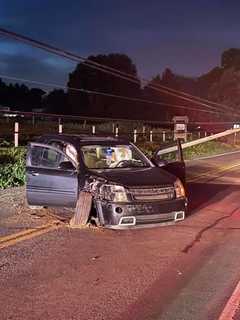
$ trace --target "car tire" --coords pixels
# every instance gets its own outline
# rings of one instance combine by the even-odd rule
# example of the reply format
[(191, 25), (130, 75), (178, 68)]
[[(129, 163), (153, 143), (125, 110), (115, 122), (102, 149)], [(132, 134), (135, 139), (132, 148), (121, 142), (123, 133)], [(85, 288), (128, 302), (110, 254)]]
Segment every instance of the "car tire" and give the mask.
[(91, 209), (92, 203), (92, 195), (88, 192), (80, 191), (77, 203), (75, 210), (75, 213), (73, 217), (70, 221), (70, 226), (73, 227), (77, 227), (86, 225), (88, 221)]

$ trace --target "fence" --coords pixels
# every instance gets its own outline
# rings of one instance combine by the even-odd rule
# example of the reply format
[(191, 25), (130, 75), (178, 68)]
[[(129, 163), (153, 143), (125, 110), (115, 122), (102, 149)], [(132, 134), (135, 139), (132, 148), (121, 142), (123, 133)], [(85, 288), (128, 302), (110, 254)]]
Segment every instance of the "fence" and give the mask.
[[(26, 123), (13, 122), (15, 123), (8, 123), (8, 125), (5, 129), (5, 134), (3, 131), (3, 124), (0, 123), (1, 127), (2, 127), (1, 132), (0, 139), (5, 140), (10, 142), (13, 141), (15, 147), (19, 146), (19, 141), (23, 144), (37, 136), (46, 133), (60, 133), (58, 134), (66, 133), (79, 134), (104, 135), (111, 135), (111, 136), (127, 138), (135, 143), (142, 142), (156, 143), (160, 143), (163, 145), (173, 142), (174, 138), (174, 133), (170, 130), (157, 129), (153, 129), (147, 126), (143, 126), (142, 128), (134, 129), (130, 129), (125, 127), (121, 127), (118, 125), (112, 126), (112, 130), (108, 130), (107, 125), (91, 125), (87, 126), (86, 124), (82, 125), (71, 124), (71, 126), (64, 127), (64, 123), (52, 124), (48, 122), (46, 127), (44, 124), (37, 127), (35, 123), (34, 127), (33, 127)], [(207, 132), (199, 132), (201, 131), (192, 133), (190, 131), (188, 134), (188, 141), (207, 136)]]
[[(117, 137), (124, 137), (136, 143), (143, 142), (156, 143), (164, 146), (173, 143), (173, 123), (169, 121), (165, 121), (161, 122), (157, 121), (132, 120), (122, 119), (116, 119), (96, 118), (60, 115), (41, 113), (9, 111), (0, 111), (0, 142), (3, 141), (13, 142), (15, 146), (25, 144), (36, 136), (46, 133), (89, 134), (96, 135), (111, 135)], [(201, 129), (196, 130), (196, 125), (192, 125), (191, 132), (188, 133), (188, 141), (197, 139), (211, 135), (211, 132)]]

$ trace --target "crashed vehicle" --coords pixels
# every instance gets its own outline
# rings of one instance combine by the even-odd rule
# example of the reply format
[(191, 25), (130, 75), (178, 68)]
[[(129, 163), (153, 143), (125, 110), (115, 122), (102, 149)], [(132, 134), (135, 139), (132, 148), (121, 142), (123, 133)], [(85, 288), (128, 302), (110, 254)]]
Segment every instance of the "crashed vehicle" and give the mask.
[[(29, 143), (26, 164), (26, 170), (27, 182), (26, 187), (27, 199), (29, 206), (58, 206), (75, 208), (75, 215), (81, 215), (80, 220), (82, 224), (93, 218), (99, 226), (118, 229), (179, 221), (185, 218), (187, 203), (185, 191), (185, 166), (182, 156), (181, 145), (178, 141), (178, 161), (168, 162), (159, 158), (156, 153), (150, 161), (134, 144), (125, 139), (112, 137), (101, 137), (85, 135), (50, 134), (41, 136), (34, 142)], [(84, 207), (82, 202), (87, 200), (82, 197), (83, 193), (90, 195), (89, 205)]]

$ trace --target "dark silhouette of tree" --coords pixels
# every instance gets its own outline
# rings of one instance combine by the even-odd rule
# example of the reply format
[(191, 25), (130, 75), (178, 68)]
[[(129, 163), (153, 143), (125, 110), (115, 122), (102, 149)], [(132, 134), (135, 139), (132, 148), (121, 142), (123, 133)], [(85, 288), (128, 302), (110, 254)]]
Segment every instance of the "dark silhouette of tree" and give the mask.
[(49, 92), (49, 94), (44, 96), (43, 101), (43, 105), (47, 112), (51, 113), (60, 114), (69, 114), (69, 112), (67, 102), (67, 93), (63, 91), (65, 90), (59, 89), (54, 89), (53, 91)]
[(235, 48), (231, 48), (223, 52), (222, 56), (221, 57), (221, 63), (222, 67), (226, 69), (226, 68), (230, 68), (232, 67), (238, 69), (240, 68), (240, 49)]
[[(127, 81), (95, 69), (90, 68), (83, 63), (79, 63), (73, 72), (69, 76), (68, 89), (69, 102), (72, 114), (75, 114), (92, 116), (111, 117), (136, 118), (137, 104), (133, 102), (129, 102), (124, 100), (92, 94), (71, 90), (71, 88), (76, 88), (113, 94), (116, 95), (120, 95), (130, 97), (139, 97), (141, 94), (140, 85), (140, 81), (136, 84)], [(126, 55), (116, 53), (116, 54), (89, 56), (88, 59), (106, 66), (114, 68), (132, 75), (133, 76), (137, 76), (137, 71), (136, 67), (130, 58)]]
[(13, 110), (22, 111), (30, 111), (34, 108), (41, 108), (42, 106), (42, 96), (46, 93), (42, 89), (34, 88), (29, 89), (28, 87), (22, 84), (20, 85), (16, 83), (17, 84), (7, 84), (0, 80), (0, 105), (7, 107), (9, 107)]

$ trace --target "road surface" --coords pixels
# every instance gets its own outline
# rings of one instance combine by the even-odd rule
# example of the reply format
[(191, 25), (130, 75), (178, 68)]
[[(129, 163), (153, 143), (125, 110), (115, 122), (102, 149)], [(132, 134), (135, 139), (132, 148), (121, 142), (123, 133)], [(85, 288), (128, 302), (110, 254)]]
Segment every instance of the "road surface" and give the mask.
[[(61, 225), (46, 232), (4, 245), (0, 251), (0, 320), (64, 319), (97, 320), (123, 319), (128, 320), (207, 320), (219, 319), (240, 280), (240, 153), (206, 160), (188, 162), (190, 214), (185, 221), (169, 226), (135, 230), (117, 231), (93, 229), (71, 229)], [(235, 311), (234, 320), (240, 320), (239, 311)], [(230, 309), (234, 307), (230, 304)]]

